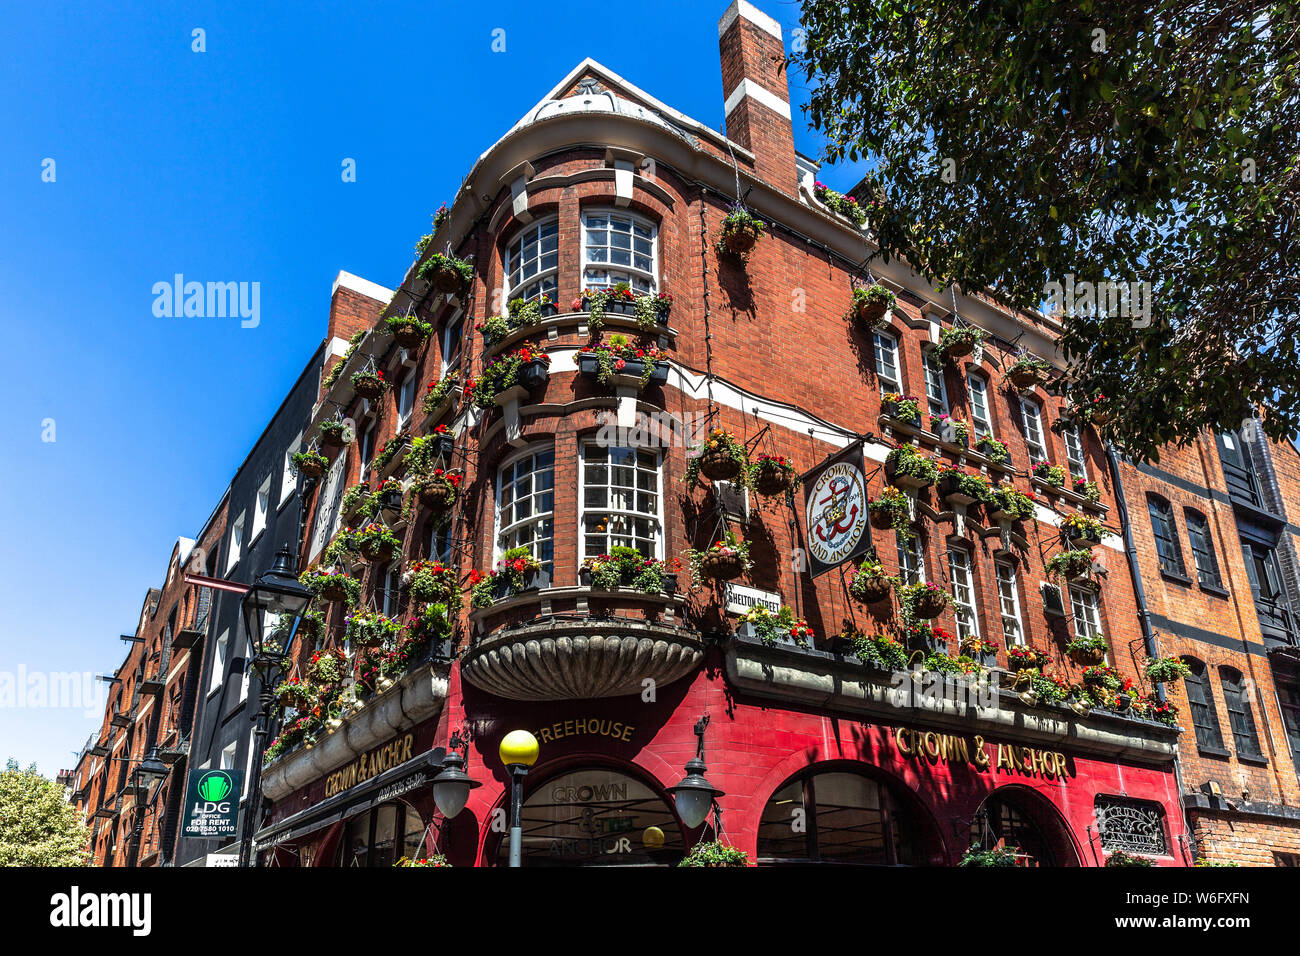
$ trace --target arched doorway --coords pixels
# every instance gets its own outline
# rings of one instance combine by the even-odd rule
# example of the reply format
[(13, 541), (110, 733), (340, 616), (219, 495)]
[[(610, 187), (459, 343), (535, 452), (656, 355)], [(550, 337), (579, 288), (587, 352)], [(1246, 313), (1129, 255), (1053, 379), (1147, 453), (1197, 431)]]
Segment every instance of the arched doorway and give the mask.
[(972, 821), (971, 842), (987, 849), (1000, 845), (1006, 848), (1014, 848), (1019, 864), (1030, 867), (1078, 866), (1078, 858), (1064, 821), (1047, 799), (1027, 788), (1012, 785), (999, 788), (986, 797)]
[(933, 824), (910, 791), (871, 772), (862, 765), (836, 764), (810, 767), (783, 783), (768, 800), (759, 825), (757, 851), (759, 865), (824, 863), (828, 864), (893, 866), (929, 864), (941, 850)]
[(347, 821), (337, 847), (335, 865), (341, 867), (391, 867), (402, 857), (413, 859), (424, 855), (426, 824), (420, 813), (406, 801), (396, 800), (378, 806)]
[[(681, 825), (668, 801), (657, 790), (633, 775), (606, 767), (586, 767), (563, 772), (529, 789), (522, 807), (522, 861), (524, 866), (674, 866), (687, 851)], [(505, 865), (508, 859), (508, 840), (501, 838), (495, 855), (496, 865)]]

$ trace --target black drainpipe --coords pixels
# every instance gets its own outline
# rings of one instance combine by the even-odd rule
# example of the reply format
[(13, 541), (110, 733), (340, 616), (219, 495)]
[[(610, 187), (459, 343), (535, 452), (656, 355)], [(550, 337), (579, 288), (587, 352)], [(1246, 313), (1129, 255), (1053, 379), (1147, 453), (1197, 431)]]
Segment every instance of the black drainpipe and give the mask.
[[(1108, 463), (1114, 485), (1129, 573), (1133, 587), (1136, 606), (1146, 652), (1149, 658), (1154, 659), (1159, 656), (1155, 636), (1146, 602), (1144, 588), (1137, 560), (1137, 556), (1122, 478), (1117, 457), (1113, 447), (1107, 442), (1105, 448)], [(1186, 792), (1181, 773), (1180, 763), (1176, 757), (1174, 764), (1174, 770), (1180, 798), (1180, 807), (1183, 811), (1185, 833), (1194, 858), (1196, 853), (1196, 844), (1193, 830), (1181, 801), (1181, 795)], [(1163, 703), (1166, 699), (1165, 685), (1159, 684), (1157, 691), (1158, 699)]]

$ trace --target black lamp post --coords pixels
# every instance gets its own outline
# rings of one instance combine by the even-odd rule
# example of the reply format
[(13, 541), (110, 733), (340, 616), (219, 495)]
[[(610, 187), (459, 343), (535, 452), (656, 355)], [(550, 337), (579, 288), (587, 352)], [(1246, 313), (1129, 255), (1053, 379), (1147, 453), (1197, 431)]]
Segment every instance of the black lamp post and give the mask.
[(710, 718), (706, 715), (696, 723), (694, 730), (697, 737), (697, 755), (685, 764), (686, 775), (677, 785), (666, 789), (673, 795), (676, 809), (684, 824), (690, 829), (695, 829), (705, 822), (711, 809), (715, 812), (715, 821), (721, 815), (717, 807), (717, 798), (725, 795), (723, 791), (713, 786), (704, 775), (707, 769), (703, 760), (704, 746), (704, 731)]
[[(278, 551), (273, 564), (246, 593), (242, 601), (242, 608), (251, 654), (250, 662), (259, 676), (259, 702), (253, 743), (252, 768), (240, 845), (239, 866), (246, 867), (250, 865), (253, 828), (260, 812), (260, 776), (267, 735), (276, 704), (275, 687), (283, 674), (304, 613), (313, 595), (298, 580), (293, 571), (293, 560), (286, 544)], [(287, 627), (267, 628), (265, 622), (270, 615), (279, 620), (288, 617)]]
[(465, 758), (454, 750), (449, 750), (444, 758), (441, 771), (434, 778), (432, 784), (433, 799), (437, 808), (447, 820), (457, 816), (465, 807), (471, 790), (482, 785), (480, 781), (472, 779), (465, 771)]
[[(153, 747), (143, 761), (134, 768), (131, 773), (135, 795), (135, 820), (128, 866), (132, 868), (137, 867), (145, 816), (149, 806), (161, 791), (161, 781), (167, 777), (171, 770), (157, 757), (157, 748)], [(151, 798), (149, 790), (156, 781), (159, 785)]]

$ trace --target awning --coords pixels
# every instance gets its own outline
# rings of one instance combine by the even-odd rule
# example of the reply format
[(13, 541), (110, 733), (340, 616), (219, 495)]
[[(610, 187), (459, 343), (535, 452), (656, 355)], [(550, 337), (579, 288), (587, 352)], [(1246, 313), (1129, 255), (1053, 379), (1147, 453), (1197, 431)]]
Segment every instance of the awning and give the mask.
[(431, 750), (411, 759), (345, 791), (262, 829), (254, 835), (254, 851), (260, 851), (293, 841), (341, 820), (346, 819), (421, 787), (429, 785), (439, 769), (444, 755), (440, 750)]

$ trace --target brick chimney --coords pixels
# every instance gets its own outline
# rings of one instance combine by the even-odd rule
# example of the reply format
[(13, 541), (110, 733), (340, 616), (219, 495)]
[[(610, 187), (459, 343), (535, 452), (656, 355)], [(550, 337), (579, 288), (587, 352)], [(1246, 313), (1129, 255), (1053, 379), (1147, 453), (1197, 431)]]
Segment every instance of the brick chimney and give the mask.
[(735, 0), (719, 21), (719, 42), (724, 96), (727, 136), (755, 154), (757, 175), (776, 188), (791, 195), (797, 194), (798, 176), (793, 138), (787, 78), (783, 67), (785, 56), (781, 27), (777, 22), (744, 0)]

